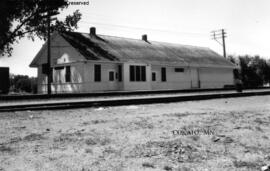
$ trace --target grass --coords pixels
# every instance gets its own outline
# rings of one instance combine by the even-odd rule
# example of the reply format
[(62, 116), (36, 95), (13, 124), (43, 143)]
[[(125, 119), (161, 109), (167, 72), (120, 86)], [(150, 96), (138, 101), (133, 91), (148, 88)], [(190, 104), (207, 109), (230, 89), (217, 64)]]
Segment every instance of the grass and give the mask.
[[(270, 122), (269, 114), (270, 110), (270, 96), (255, 97), (176, 103), (135, 106), (131, 107), (108, 107), (98, 111), (94, 108), (88, 108), (72, 110), (38, 111), (33, 111), (2, 113), (0, 117), (0, 161), (2, 170), (79, 170), (115, 170), (123, 171), (146, 170), (160, 170), (164, 171), (177, 170), (212, 170), (216, 171), (231, 170), (243, 171), (248, 170), (258, 170), (263, 166), (270, 162), (270, 146), (269, 142)], [(195, 134), (193, 130), (213, 130), (210, 135), (203, 132)], [(173, 134), (173, 130), (186, 130), (185, 134)]]

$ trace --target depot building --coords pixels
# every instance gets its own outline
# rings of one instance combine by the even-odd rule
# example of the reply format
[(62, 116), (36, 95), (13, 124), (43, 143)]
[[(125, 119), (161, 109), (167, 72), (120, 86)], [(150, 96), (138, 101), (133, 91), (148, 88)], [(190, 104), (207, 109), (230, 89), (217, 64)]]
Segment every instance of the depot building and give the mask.
[[(51, 63), (52, 79), (51, 88), (53, 93), (84, 93), (93, 92), (116, 91), (156, 90), (173, 90), (188, 89), (211, 88), (222, 88), (226, 86), (234, 85), (234, 79), (233, 70), (238, 67), (209, 48), (152, 41), (147, 38), (147, 35), (143, 35), (141, 39), (134, 39), (96, 34), (96, 28), (92, 27), (89, 33), (69, 32), (54, 32), (51, 37)], [(29, 66), (38, 68), (38, 93), (47, 93), (47, 75), (46, 71), (47, 57), (47, 43), (45, 43)]]

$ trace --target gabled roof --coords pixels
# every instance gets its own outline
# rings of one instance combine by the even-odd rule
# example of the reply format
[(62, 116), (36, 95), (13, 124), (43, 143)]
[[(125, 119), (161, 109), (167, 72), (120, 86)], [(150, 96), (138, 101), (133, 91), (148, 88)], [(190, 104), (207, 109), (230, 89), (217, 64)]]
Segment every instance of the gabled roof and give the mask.
[(138, 62), (154, 64), (170, 64), (196, 66), (232, 67), (232, 68), (236, 67), (236, 66), (215, 52), (208, 48), (175, 44), (154, 41), (152, 42), (134, 39), (109, 36), (101, 35), (91, 35), (87, 33), (69, 32), (63, 32), (59, 34), (61, 34), (64, 38), (67, 41), (76, 49), (88, 60), (116, 61), (126, 62), (130, 61), (134, 62)]
[(60, 35), (74, 48), (87, 60), (113, 61), (126, 62), (132, 62), (154, 64), (166, 64), (184, 66), (190, 66), (213, 67), (219, 67), (236, 68), (236, 66), (226, 59), (210, 49), (209, 48), (192, 46), (152, 41), (147, 41), (135, 39), (117, 37), (101, 35), (90, 35), (89, 33), (69, 32), (61, 32)]

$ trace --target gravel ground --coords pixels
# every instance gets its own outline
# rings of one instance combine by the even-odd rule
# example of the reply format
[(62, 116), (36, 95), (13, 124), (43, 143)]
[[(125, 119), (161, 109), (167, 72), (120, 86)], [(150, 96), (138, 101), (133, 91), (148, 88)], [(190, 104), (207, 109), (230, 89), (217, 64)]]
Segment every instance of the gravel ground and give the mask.
[(259, 170), (263, 166), (270, 163), (270, 96), (252, 96), (254, 97), (224, 99), (162, 104), (98, 108), (89, 108), (70, 110), (40, 111), (31, 111), (0, 113), (0, 171), (18, 170), (71, 171), (132, 171), (136, 170), (163, 171), (220, 171), (232, 170), (243, 171), (252, 171)]

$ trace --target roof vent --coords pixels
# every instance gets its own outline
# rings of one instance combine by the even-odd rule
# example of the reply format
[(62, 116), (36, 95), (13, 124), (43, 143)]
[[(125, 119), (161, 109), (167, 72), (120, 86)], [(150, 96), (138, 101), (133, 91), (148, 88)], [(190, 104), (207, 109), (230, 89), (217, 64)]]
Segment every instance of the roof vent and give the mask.
[(147, 37), (147, 35), (145, 34), (143, 35), (142, 36), (142, 40), (146, 42), (148, 42)]
[(96, 36), (96, 28), (94, 27), (90, 27), (90, 35)]

